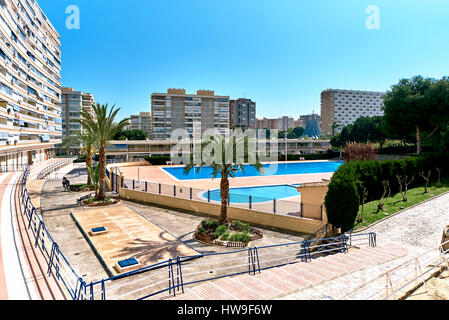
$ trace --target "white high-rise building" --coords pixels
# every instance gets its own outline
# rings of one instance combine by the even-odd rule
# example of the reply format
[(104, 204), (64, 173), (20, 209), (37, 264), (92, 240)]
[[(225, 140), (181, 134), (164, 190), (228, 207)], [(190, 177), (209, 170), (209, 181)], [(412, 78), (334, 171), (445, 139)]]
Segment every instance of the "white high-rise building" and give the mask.
[(60, 36), (35, 1), (19, 0), (0, 0), (0, 169), (5, 170), (15, 170), (25, 165), (46, 160), (54, 155), (54, 145), (62, 142), (61, 95), (61, 67)]
[(332, 126), (335, 121), (339, 126), (334, 133), (341, 131), (343, 127), (354, 123), (359, 117), (366, 117), (381, 116), (384, 114), (383, 109), (383, 101), (382, 97), (386, 94), (384, 92), (363, 91), (353, 90), (328, 89), (321, 93), (321, 107), (322, 129), (325, 135), (332, 135)]

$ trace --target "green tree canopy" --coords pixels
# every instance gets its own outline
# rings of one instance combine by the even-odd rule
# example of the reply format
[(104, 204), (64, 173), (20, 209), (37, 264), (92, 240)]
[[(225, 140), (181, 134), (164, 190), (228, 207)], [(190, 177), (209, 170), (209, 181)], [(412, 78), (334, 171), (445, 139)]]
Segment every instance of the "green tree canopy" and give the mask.
[(142, 130), (136, 129), (132, 129), (134, 130), (123, 130), (118, 133), (114, 138), (114, 140), (146, 140), (148, 137), (147, 133)]
[(384, 97), (385, 129), (391, 134), (405, 139), (413, 133), (415, 137), (417, 146), (417, 154), (421, 154), (422, 145), (422, 141), (431, 137), (436, 133), (439, 135), (444, 127), (448, 123), (449, 115), (449, 83), (447, 77), (437, 80), (420, 76), (416, 76), (410, 79), (401, 79), (398, 84), (392, 86)]

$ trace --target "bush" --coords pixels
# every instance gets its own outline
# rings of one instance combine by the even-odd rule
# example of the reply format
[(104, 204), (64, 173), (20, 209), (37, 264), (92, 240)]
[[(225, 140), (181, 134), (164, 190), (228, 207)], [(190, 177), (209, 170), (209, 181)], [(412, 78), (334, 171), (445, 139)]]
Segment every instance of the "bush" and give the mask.
[(229, 238), (229, 241), (236, 242), (240, 242), (240, 234), (238, 233), (234, 233), (236, 234), (232, 234)]
[(202, 227), (205, 229), (215, 231), (219, 225), (218, 221), (216, 220), (203, 220), (202, 223)]
[(354, 178), (355, 175), (352, 168), (346, 167), (347, 168), (337, 170), (332, 179), (325, 197), (325, 204), (328, 220), (328, 222), (336, 226), (341, 226), (343, 232), (345, 232), (352, 229), (358, 213), (360, 203), (360, 199)]
[(213, 234), (213, 237), (216, 239), (220, 238), (225, 232), (227, 232), (228, 229), (226, 225), (220, 225), (220, 227), (219, 225)]
[(238, 230), (243, 231), (248, 231), (250, 230), (250, 226), (247, 224), (237, 220), (233, 220), (231, 224), (231, 227)]
[(228, 231), (227, 231), (222, 235), (221, 239), (222, 241), (226, 241), (228, 240), (230, 236), (230, 232)]
[(379, 161), (375, 160), (371, 161), (359, 161), (344, 163), (334, 174), (329, 185), (329, 189), (325, 199), (325, 204), (329, 223), (342, 226), (343, 232), (351, 229), (355, 220), (358, 211), (362, 187), (366, 188), (368, 192), (367, 201), (379, 200), (381, 198), (383, 191), (382, 181), (386, 180), (390, 182), (391, 192), (394, 194), (399, 192), (399, 186), (396, 175), (404, 176), (406, 175), (410, 178), (415, 174), (415, 179), (409, 188), (413, 188), (424, 184), (423, 180), (419, 178), (419, 171), (425, 171), (432, 170), (434, 179), (437, 177), (435, 168), (442, 168), (442, 178), (449, 175), (449, 155), (445, 154), (432, 153), (417, 157), (413, 157), (397, 160)]

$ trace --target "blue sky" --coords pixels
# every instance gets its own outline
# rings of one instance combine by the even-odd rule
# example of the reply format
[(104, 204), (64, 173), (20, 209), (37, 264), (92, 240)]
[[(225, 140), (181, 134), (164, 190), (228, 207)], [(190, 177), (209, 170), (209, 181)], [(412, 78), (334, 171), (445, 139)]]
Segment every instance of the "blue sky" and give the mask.
[[(122, 108), (119, 116), (124, 117), (143, 111), (150, 111), (150, 96), (152, 92), (165, 92), (167, 88), (185, 88), (190, 94), (199, 89), (210, 89), (221, 95), (228, 95), (232, 98), (246, 97), (257, 101), (257, 117), (299, 116), (313, 111), (320, 113), (320, 94), (323, 89), (333, 88), (384, 91), (401, 78), (408, 78), (417, 74), (439, 78), (449, 70), (449, 47), (447, 18), (449, 14), (449, 1), (445, 0), (285, 0), (275, 1), (253, 0), (60, 0), (38, 0), (39, 4), (61, 35), (63, 85), (94, 94), (97, 102), (115, 104)], [(66, 29), (66, 8), (70, 5), (77, 5), (80, 10), (80, 30)], [(365, 22), (369, 15), (365, 9), (370, 5), (377, 5), (380, 11), (380, 29), (366, 29)]]

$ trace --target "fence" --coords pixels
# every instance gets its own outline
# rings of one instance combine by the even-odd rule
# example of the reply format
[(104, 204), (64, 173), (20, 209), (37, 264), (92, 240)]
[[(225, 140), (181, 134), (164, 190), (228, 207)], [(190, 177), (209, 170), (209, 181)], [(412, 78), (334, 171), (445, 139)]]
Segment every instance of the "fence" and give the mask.
[(393, 299), (401, 299), (420, 285), (426, 286), (426, 282), (429, 278), (438, 273), (444, 268), (449, 268), (449, 266), (446, 254), (449, 254), (449, 249), (444, 250), (442, 246), (449, 245), (449, 240), (438, 246), (424, 252), (402, 263), (395, 267), (388, 270), (377, 277), (363, 284), (348, 294), (345, 295), (339, 299), (382, 299), (386, 300)]
[(21, 215), (24, 215), (28, 222), (28, 229), (32, 231), (35, 241), (35, 246), (40, 248), (48, 264), (47, 274), (49, 275), (53, 274), (56, 278), (67, 290), (72, 299), (83, 299), (86, 293), (84, 289), (85, 285), (83, 279), (79, 277), (60, 250), (58, 245), (52, 238), (46, 227), (44, 222), (41, 217), (37, 213), (36, 209), (33, 205), (26, 187), (26, 183), (30, 172), (29, 167), (27, 167), (24, 172), (21, 182), (19, 184), (19, 194)]
[(42, 179), (54, 171), (58, 170), (58, 169), (67, 164), (72, 162), (77, 158), (69, 158), (61, 160), (60, 160), (56, 162), (51, 164), (51, 165), (46, 167), (38, 173), (37, 177), (38, 179)]
[[(114, 277), (96, 282), (87, 285), (88, 299), (95, 300), (99, 299), (103, 300), (136, 299), (140, 300), (161, 298), (161, 296), (174, 295), (184, 292), (184, 288), (189, 285), (221, 278), (243, 274), (255, 275), (269, 269), (295, 263), (306, 263), (324, 254), (347, 253), (350, 246), (350, 237), (343, 235), (338, 237), (308, 241), (296, 242), (283, 244), (249, 248), (228, 252), (204, 254), (191, 256), (182, 256), (167, 260)], [(353, 234), (352, 237), (366, 240), (372, 238), (372, 234)], [(375, 246), (375, 242), (368, 241), (370, 246)], [(128, 278), (133, 275), (133, 279)]]
[[(254, 196), (237, 192), (230, 189), (228, 201), (228, 206), (275, 214), (278, 214), (324, 221), (323, 205), (304, 203), (299, 200), (299, 194), (295, 197), (284, 199), (277, 199), (275, 194), (273, 198)], [(123, 179), (122, 187), (126, 189), (139, 191), (173, 197), (177, 198), (186, 199), (218, 204), (221, 203), (220, 189), (209, 190), (165, 184), (139, 180)], [(114, 184), (113, 191), (118, 191), (117, 175), (107, 172), (108, 179), (111, 175)]]

